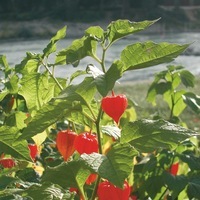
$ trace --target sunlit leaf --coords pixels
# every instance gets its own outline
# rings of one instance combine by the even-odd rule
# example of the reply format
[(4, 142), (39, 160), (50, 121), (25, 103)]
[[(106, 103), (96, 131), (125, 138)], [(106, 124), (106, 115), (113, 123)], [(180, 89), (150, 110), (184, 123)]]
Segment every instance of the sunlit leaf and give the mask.
[(200, 96), (196, 95), (195, 94), (191, 92), (188, 92), (182, 95), (184, 101), (192, 110), (198, 114), (200, 113)]
[(20, 138), (27, 139), (29, 139), (35, 135), (39, 133), (41, 133), (47, 128), (53, 124), (58, 120), (63, 117), (64, 111), (67, 107), (69, 105), (71, 105), (71, 103), (64, 101), (53, 101), (55, 102), (50, 102), (44, 106), (39, 110), (36, 113), (32, 120), (29, 122), (27, 127), (25, 128), (24, 129)]
[(133, 157), (138, 154), (137, 153), (134, 149), (127, 144), (120, 144), (113, 146), (109, 152), (105, 155), (102, 155), (95, 153), (89, 155), (85, 154), (81, 155), (81, 157), (92, 170), (97, 173), (102, 177), (108, 180), (118, 187), (122, 187), (124, 182), (125, 178), (127, 178), (131, 171), (133, 166)]
[(140, 69), (148, 67), (153, 66), (166, 62), (170, 62), (179, 55), (189, 46), (188, 44), (180, 45), (176, 44), (172, 44), (165, 42), (160, 43), (158, 44), (151, 41), (146, 41), (148, 42), (141, 43), (137, 43), (127, 46), (121, 53), (121, 61), (123, 62), (126, 67), (125, 66), (124, 71), (131, 70)]
[(14, 157), (17, 158), (28, 160), (30, 160), (30, 157), (28, 147), (28, 143), (24, 140), (16, 141), (19, 131), (17, 127), (2, 126), (1, 128), (0, 126), (0, 152), (5, 152), (3, 153), (9, 154)]
[(182, 81), (183, 84), (187, 87), (194, 87), (195, 79), (195, 77), (190, 71), (186, 70), (182, 70), (180, 73), (180, 77)]
[(138, 150), (142, 152), (151, 152), (157, 149), (162, 148), (170, 148), (172, 149), (176, 147), (181, 142), (193, 136), (198, 135), (198, 133), (188, 129), (186, 129), (178, 125), (170, 123), (166, 121), (162, 120), (149, 120), (143, 119), (145, 120), (139, 120), (134, 122), (130, 122), (125, 125), (122, 129), (121, 136), (121, 140), (120, 140), (123, 144), (128, 142)]
[(16, 65), (15, 68), (16, 72), (18, 72), (22, 74), (30, 74), (35, 72), (35, 73), (37, 72), (39, 67), (41, 63), (41, 56), (40, 54), (30, 53), (32, 52), (28, 52), (27, 51), (26, 56), (21, 62), (21, 63)]
[(143, 30), (147, 28), (151, 25), (157, 21), (159, 20), (148, 21), (136, 22), (132, 22), (128, 20), (124, 20), (120, 19), (121, 20), (114, 21), (109, 24), (107, 28), (108, 40), (109, 38), (110, 43), (112, 43), (117, 40), (126, 36)]
[(51, 38), (51, 40), (49, 44), (47, 46), (43, 51), (44, 55), (43, 54), (44, 58), (46, 55), (47, 57), (52, 53), (56, 51), (56, 42), (60, 40), (61, 39), (63, 39), (66, 35), (66, 27), (65, 25), (62, 29), (58, 30), (55, 36)]
[(111, 66), (105, 74), (97, 76), (94, 81), (100, 94), (103, 96), (106, 96), (108, 92), (112, 90), (114, 86), (116, 81), (120, 78), (122, 77), (123, 72), (123, 68), (124, 66), (122, 62), (118, 60), (118, 61), (113, 62)]
[(48, 183), (45, 183), (41, 185), (37, 184), (33, 185), (24, 191), (21, 192), (21, 195), (26, 198), (39, 199), (57, 200), (62, 200), (65, 192), (62, 188), (57, 185)]
[(121, 131), (118, 127), (114, 126), (102, 126), (102, 133), (106, 134), (112, 137), (117, 140), (118, 139), (121, 137)]
[(60, 185), (62, 187), (72, 187), (79, 188), (83, 193), (83, 187), (88, 176), (89, 176), (90, 172), (90, 171), (86, 169), (83, 161), (71, 161), (73, 162), (63, 163), (58, 166), (50, 168), (47, 168), (44, 175), (43, 174), (42, 181), (45, 182), (51, 182), (51, 183)]
[(80, 39), (74, 40), (70, 46), (65, 49), (61, 51), (57, 54), (55, 63), (58, 64), (72, 64), (72, 65), (77, 62), (79, 62), (79, 61), (87, 56), (91, 56), (96, 53), (96, 50), (97, 42), (92, 39), (93, 38), (87, 37), (83, 37)]
[(88, 36), (95, 38), (94, 39), (98, 41), (99, 40), (103, 40), (104, 36), (104, 30), (99, 26), (93, 26), (89, 27), (87, 30), (86, 28), (85, 35)]

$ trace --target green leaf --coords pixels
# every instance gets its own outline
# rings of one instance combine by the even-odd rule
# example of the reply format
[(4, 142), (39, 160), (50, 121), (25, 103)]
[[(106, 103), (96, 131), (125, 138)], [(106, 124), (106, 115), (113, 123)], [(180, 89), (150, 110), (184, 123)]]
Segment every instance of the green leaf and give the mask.
[(195, 113), (199, 114), (200, 112), (200, 96), (196, 95), (195, 94), (191, 92), (188, 92), (182, 95), (184, 101)]
[(94, 83), (93, 82), (93, 78), (89, 77), (87, 77), (79, 84), (75, 85), (71, 85), (64, 90), (62, 92), (58, 97), (55, 98), (59, 99), (63, 99), (71, 101), (80, 101), (84, 104), (88, 106), (89, 109), (90, 107), (90, 103), (93, 101), (95, 93), (96, 93), (96, 88)]
[(4, 71), (5, 75), (5, 78), (9, 77), (8, 76), (11, 72), (12, 71), (7, 61), (7, 59), (5, 55), (0, 55), (0, 65), (2, 65), (4, 69), (1, 71)]
[(3, 153), (9, 154), (12, 156), (16, 158), (23, 159), (30, 161), (30, 157), (29, 153), (28, 146), (27, 142), (24, 140), (17, 141), (17, 138), (19, 131), (17, 127), (2, 126), (1, 128), (0, 126), (0, 152), (5, 152)]
[(189, 199), (200, 199), (200, 175), (198, 174), (196, 175), (194, 176), (196, 177), (192, 177), (189, 181), (188, 187), (187, 188), (187, 192)]
[(71, 103), (64, 101), (57, 101), (50, 102), (42, 107), (41, 109), (37, 111), (36, 115), (33, 117), (32, 121), (29, 122), (26, 128), (24, 128), (24, 129), (21, 136), (18, 138), (23, 139), (29, 139), (35, 135), (42, 132), (47, 128), (63, 117), (64, 113), (64, 111), (68, 106), (69, 104), (71, 107)]
[(33, 110), (37, 110), (41, 108), (42, 106), (43, 105), (49, 101), (54, 95), (52, 91), (54, 90), (54, 86), (53, 88), (51, 83), (51, 85), (49, 85), (48, 75), (47, 74), (33, 73), (32, 74), (28, 74), (22, 77), (21, 82), (20, 81), (21, 86), (19, 90), (19, 94), (23, 96), (26, 101), (26, 104), (30, 112)]
[(187, 177), (186, 177), (182, 175), (178, 176), (174, 176), (167, 172), (164, 172), (163, 176), (164, 180), (164, 181), (168, 187), (172, 192), (172, 198), (175, 199), (179, 194), (183, 189), (184, 191), (184, 189), (188, 183), (188, 181)]
[[(172, 88), (172, 86), (171, 82), (161, 82), (159, 83), (153, 82), (150, 86), (147, 93), (147, 98), (146, 96), (147, 101), (151, 103), (155, 106), (156, 104), (156, 96), (158, 95), (162, 95), (166, 93), (168, 90), (170, 94), (170, 92)], [(169, 93), (167, 97), (169, 98), (171, 97)]]
[(11, 76), (8, 82), (5, 83), (5, 85), (10, 94), (15, 94), (19, 91), (18, 90), (19, 85), (18, 87), (19, 77), (15, 74)]
[(112, 90), (114, 86), (116, 81), (120, 78), (122, 77), (123, 72), (123, 68), (124, 66), (122, 62), (118, 60), (118, 61), (113, 62), (111, 66), (105, 74), (97, 76), (94, 81), (100, 94), (103, 96), (106, 96), (108, 92)]
[(95, 41), (90, 37), (83, 37), (80, 39), (74, 40), (71, 45), (67, 48), (57, 53), (55, 64), (71, 64), (77, 66), (77, 63), (82, 59), (88, 56), (93, 56), (96, 52), (96, 50), (97, 42)]
[(158, 44), (151, 41), (146, 41), (148, 42), (141, 43), (137, 43), (127, 46), (121, 53), (121, 61), (125, 63), (123, 64), (127, 67), (123, 69), (125, 70), (123, 71), (131, 70), (140, 69), (160, 64), (165, 62), (169, 62), (171, 61), (184, 51), (189, 45), (189, 44), (180, 45), (176, 44), (172, 44), (164, 42)]
[(98, 41), (99, 40), (101, 40), (101, 42), (104, 38), (104, 30), (99, 26), (93, 26), (89, 27), (87, 30), (86, 28), (85, 35), (86, 36), (88, 36), (93, 38)]
[(121, 20), (114, 21), (110, 24), (109, 24), (107, 28), (107, 32), (108, 36), (107, 36), (110, 42), (111, 43), (126, 36), (143, 30), (147, 28), (151, 25), (158, 21), (159, 20), (148, 21), (136, 22), (132, 22), (128, 20), (123, 20), (119, 19)]
[(200, 170), (200, 158), (192, 154), (188, 154), (188, 153), (186, 154), (182, 153), (184, 154), (180, 154), (179, 156), (182, 161), (188, 164), (188, 165), (191, 170), (192, 171), (196, 170)]
[(61, 39), (63, 39), (66, 35), (66, 31), (67, 27), (65, 25), (62, 29), (58, 30), (55, 36), (51, 38), (51, 40), (49, 44), (47, 46), (43, 51), (44, 55), (43, 53), (43, 57), (47, 57), (52, 53), (56, 51), (56, 42), (60, 40)]
[(6, 189), (9, 185), (14, 183), (20, 180), (17, 180), (19, 179), (9, 176), (0, 176), (0, 190)]
[(29, 200), (29, 198), (34, 199), (40, 199), (57, 200), (62, 200), (65, 191), (57, 185), (48, 183), (45, 183), (41, 185), (33, 185), (24, 191), (21, 192), (21, 195), (26, 198), (28, 197)]
[[(91, 112), (86, 105), (81, 105), (81, 103), (76, 103), (76, 104), (71, 106), (71, 108), (70, 108), (66, 111), (65, 116), (68, 120), (73, 122), (75, 124), (86, 126), (90, 127), (94, 132), (95, 130), (94, 124), (95, 120), (94, 117)], [(93, 111), (93, 114), (94, 112), (96, 117), (97, 115), (97, 108), (96, 103), (90, 103), (90, 105)]]
[(182, 70), (180, 73), (180, 77), (183, 84), (187, 87), (194, 87), (195, 77), (192, 73), (187, 70)]
[(25, 119), (27, 118), (26, 113), (20, 111), (16, 111), (10, 115), (6, 118), (5, 124), (8, 126), (16, 126), (19, 130), (24, 128), (25, 126), (26, 128)]
[(133, 157), (138, 154), (137, 153), (130, 145), (126, 144), (116, 144), (118, 145), (114, 145), (111, 149), (107, 154), (108, 155), (101, 155), (96, 153), (90, 154), (91, 155), (85, 154), (81, 155), (81, 157), (90, 168), (91, 169), (95, 172), (99, 174), (102, 178), (104, 178), (108, 180), (118, 187), (122, 187), (125, 179), (129, 176), (133, 167)]
[(179, 116), (186, 107), (186, 104), (184, 103), (182, 95), (184, 95), (186, 92), (183, 90), (179, 90), (181, 91), (175, 91), (172, 98), (172, 94), (170, 94), (170, 91), (169, 91), (165, 93), (163, 99), (164, 97), (164, 99), (168, 104), (171, 110), (173, 107), (173, 115), (175, 116)]
[(166, 121), (162, 120), (149, 120), (143, 119), (145, 120), (139, 120), (134, 122), (130, 122), (125, 125), (122, 129), (121, 136), (121, 143), (129, 143), (137, 149), (138, 151), (143, 152), (151, 152), (157, 149), (162, 148), (175, 148), (181, 142), (193, 136), (197, 135), (199, 134), (191, 130), (186, 129), (178, 125), (170, 123)]
[(102, 131), (101, 129), (102, 133), (103, 133), (108, 135), (112, 137), (117, 140), (118, 139), (121, 137), (121, 130), (116, 126), (102, 126)]
[(41, 56), (42, 55), (38, 54), (28, 52), (27, 51), (26, 56), (21, 62), (21, 63), (16, 65), (15, 67), (15, 71), (25, 75), (33, 73), (36, 73), (37, 72), (39, 67), (41, 63)]
[(60, 185), (60, 186), (65, 188), (68, 187), (72, 187), (79, 188), (82, 193), (83, 193), (83, 187), (88, 176), (89, 176), (90, 172), (90, 171), (85, 168), (84, 162), (79, 160), (80, 161), (72, 161), (67, 163), (65, 162), (58, 166), (50, 168), (47, 168), (42, 178), (42, 181), (45, 182), (50, 182), (54, 184)]
[[(150, 176), (152, 175), (147, 176), (147, 177), (142, 183), (140, 189), (139, 187), (139, 192), (141, 191), (148, 194), (149, 197), (150, 195), (150, 198), (155, 200), (159, 200), (158, 196), (159, 194), (162, 190), (162, 188), (164, 185), (163, 177), (162, 176), (157, 174), (156, 176)], [(144, 199), (145, 199), (145, 197), (141, 198)], [(159, 197), (162, 195), (161, 193)]]
[(70, 77), (70, 79), (69, 83), (70, 83), (76, 78), (81, 75), (85, 75), (86, 73), (86, 71), (84, 70), (77, 70), (77, 71), (73, 73)]

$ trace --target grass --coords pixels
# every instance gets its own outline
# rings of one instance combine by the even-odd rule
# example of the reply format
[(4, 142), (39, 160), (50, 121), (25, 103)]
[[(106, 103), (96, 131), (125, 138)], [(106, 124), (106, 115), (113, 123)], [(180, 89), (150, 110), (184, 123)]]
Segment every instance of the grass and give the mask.
[[(157, 97), (156, 106), (154, 106), (148, 102), (146, 101), (146, 97), (148, 89), (151, 83), (146, 81), (144, 82), (140, 82), (124, 83), (116, 86), (116, 93), (121, 93), (126, 94), (127, 97), (138, 104), (135, 108), (137, 114), (137, 118), (139, 119), (146, 118), (151, 119), (156, 116), (160, 116), (162, 118), (166, 120), (168, 120), (170, 115), (170, 110), (166, 102), (164, 102), (161, 95)], [(198, 115), (192, 111), (188, 106), (181, 114), (180, 116), (179, 116), (182, 122), (186, 123), (186, 124), (188, 128), (193, 130), (200, 131), (200, 115)], [(185, 88), (185, 90), (189, 92), (193, 92), (197, 95), (200, 95), (199, 84), (200, 86), (200, 76), (197, 76), (195, 80), (195, 87), (193, 88)]]

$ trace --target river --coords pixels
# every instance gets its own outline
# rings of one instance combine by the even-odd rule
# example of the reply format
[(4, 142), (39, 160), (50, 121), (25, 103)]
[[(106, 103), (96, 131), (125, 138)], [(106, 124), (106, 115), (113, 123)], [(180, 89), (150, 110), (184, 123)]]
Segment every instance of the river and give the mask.
[[(200, 33), (167, 33), (165, 34), (159, 34), (143, 35), (137, 34), (118, 41), (110, 48), (106, 55), (106, 65), (108, 66), (116, 59), (120, 57), (120, 52), (124, 49), (126, 45), (135, 43), (136, 42), (143, 42), (149, 40), (156, 42), (166, 42), (182, 44), (188, 43), (192, 43), (188, 49), (185, 53), (179, 56), (171, 63), (167, 63), (159, 65), (144, 69), (128, 72), (121, 78), (120, 82), (149, 80), (153, 78), (154, 74), (164, 69), (169, 64), (181, 65), (192, 72), (195, 76), (200, 74)], [(21, 61), (26, 54), (24, 53), (28, 52), (41, 53), (46, 46), (50, 40), (29, 40), (11, 41), (0, 41), (0, 55), (6, 55), (9, 64), (12, 66), (21, 62)], [(58, 76), (67, 78), (74, 72), (78, 69), (85, 69), (86, 65), (91, 63), (98, 66), (98, 64), (88, 57), (81, 61), (78, 68), (74, 68), (70, 65), (59, 67), (56, 75)], [(58, 42), (58, 50), (65, 48), (72, 42), (72, 39), (65, 39)]]

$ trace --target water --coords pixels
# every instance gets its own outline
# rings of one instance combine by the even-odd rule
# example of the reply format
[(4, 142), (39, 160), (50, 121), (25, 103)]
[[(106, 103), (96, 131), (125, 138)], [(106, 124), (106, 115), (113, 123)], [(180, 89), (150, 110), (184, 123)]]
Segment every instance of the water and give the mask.
[[(154, 74), (164, 69), (168, 64), (172, 64), (181, 65), (192, 72), (195, 76), (196, 75), (200, 74), (200, 33), (178, 33), (180, 34), (168, 33), (170, 34), (150, 35), (137, 35), (131, 36), (121, 40), (117, 41), (106, 54), (106, 66), (109, 67), (113, 61), (120, 57), (120, 52), (124, 49), (126, 45), (132, 44), (136, 42), (143, 42), (149, 40), (156, 42), (166, 42), (182, 44), (188, 43), (192, 43), (188, 49), (185, 53), (179, 56), (171, 63), (163, 64), (144, 69), (137, 70), (125, 73), (125, 75), (121, 78), (120, 82), (149, 80), (153, 78)], [(50, 40), (25, 40), (23, 41), (4, 41), (0, 42), (0, 55), (6, 55), (8, 62), (10, 66), (14, 66), (20, 63), (22, 59), (26, 56), (26, 52), (41, 53), (46, 46)], [(88, 64), (95, 64), (98, 68), (98, 63), (89, 57), (88, 57), (81, 61), (78, 68), (74, 68), (70, 65), (62, 66), (58, 67), (57, 71), (56, 76), (67, 78), (74, 72), (78, 69), (84, 70)], [(72, 39), (63, 39), (58, 44), (58, 50), (65, 48), (72, 42)], [(54, 60), (53, 56), (50, 61)], [(81, 77), (77, 80), (80, 81)]]

